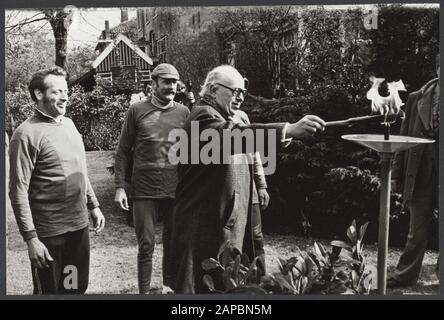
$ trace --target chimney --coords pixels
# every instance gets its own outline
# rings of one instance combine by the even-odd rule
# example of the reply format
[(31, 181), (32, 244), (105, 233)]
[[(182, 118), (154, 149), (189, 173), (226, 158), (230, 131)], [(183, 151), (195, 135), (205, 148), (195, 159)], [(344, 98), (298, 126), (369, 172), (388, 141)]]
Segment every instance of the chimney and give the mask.
[(110, 31), (109, 26), (109, 21), (107, 20), (105, 20), (105, 39), (109, 39), (109, 33), (110, 35), (109, 29)]
[(126, 8), (121, 8), (121, 23), (123, 23), (127, 21), (128, 21), (128, 9)]

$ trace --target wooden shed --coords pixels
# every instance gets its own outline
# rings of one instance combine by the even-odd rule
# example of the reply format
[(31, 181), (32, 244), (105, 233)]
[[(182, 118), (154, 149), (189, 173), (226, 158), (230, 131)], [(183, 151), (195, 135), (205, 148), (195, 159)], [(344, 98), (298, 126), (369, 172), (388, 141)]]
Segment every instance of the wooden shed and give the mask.
[(95, 84), (94, 76), (97, 75), (103, 78), (113, 81), (120, 77), (123, 72), (127, 78), (130, 75), (133, 78), (125, 80), (133, 80), (135, 84), (134, 91), (142, 90), (151, 79), (151, 75), (150, 71), (153, 64), (153, 60), (135, 44), (123, 34), (119, 34), (114, 40), (112, 40), (94, 61), (92, 64), (92, 69), (69, 84), (72, 86), (78, 84), (82, 86), (87, 90), (92, 90)]

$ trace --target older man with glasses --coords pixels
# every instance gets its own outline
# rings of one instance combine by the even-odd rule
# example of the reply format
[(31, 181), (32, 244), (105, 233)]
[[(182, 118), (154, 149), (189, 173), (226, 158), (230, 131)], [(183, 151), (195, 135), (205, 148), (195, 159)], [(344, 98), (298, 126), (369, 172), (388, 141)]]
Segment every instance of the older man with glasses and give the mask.
[[(219, 163), (208, 163), (199, 157), (198, 163), (179, 163), (178, 168), (179, 181), (176, 191), (176, 199), (174, 205), (171, 260), (175, 262), (171, 271), (172, 279), (171, 284), (176, 293), (208, 293), (209, 289), (203, 280), (205, 273), (210, 273), (214, 281), (215, 289), (224, 290), (221, 271), (215, 270), (208, 272), (203, 269), (201, 264), (205, 259), (217, 256), (219, 249), (224, 242), (229, 240), (236, 254), (253, 250), (252, 231), (252, 208), (253, 174), (252, 164), (235, 158), (240, 155), (255, 151), (260, 144), (247, 140), (241, 142), (242, 148), (238, 150), (227, 146), (226, 133), (233, 133), (236, 129), (243, 133), (250, 132), (255, 139), (265, 144), (265, 149), (272, 144), (276, 146), (286, 146), (291, 138), (300, 138), (324, 130), (325, 122), (316, 116), (310, 115), (306, 116), (296, 123), (252, 124), (247, 125), (233, 121), (234, 111), (240, 107), (246, 96), (245, 80), (235, 68), (225, 65), (214, 68), (209, 72), (200, 93), (201, 99), (200, 103), (194, 107), (184, 126), (187, 137), (187, 150), (196, 152), (192, 144), (196, 142), (191, 130), (198, 124), (200, 133), (211, 133), (214, 139), (204, 141), (200, 139), (197, 152), (208, 148), (208, 144), (217, 144), (225, 155), (228, 147), (231, 156), (227, 163), (225, 158)], [(277, 149), (267, 148), (275, 153)]]

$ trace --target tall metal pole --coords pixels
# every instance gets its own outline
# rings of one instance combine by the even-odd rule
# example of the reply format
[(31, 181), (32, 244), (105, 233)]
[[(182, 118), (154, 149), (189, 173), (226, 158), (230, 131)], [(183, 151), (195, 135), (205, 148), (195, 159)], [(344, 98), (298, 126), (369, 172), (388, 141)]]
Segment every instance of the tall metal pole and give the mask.
[(378, 259), (377, 263), (378, 275), (378, 294), (386, 294), (387, 266), (388, 240), (389, 232), (390, 197), (391, 185), (390, 187), (391, 179), (391, 166), (393, 157), (393, 153), (384, 153), (384, 152), (380, 154), (381, 156), (381, 177), (380, 200), (379, 230), (378, 237)]

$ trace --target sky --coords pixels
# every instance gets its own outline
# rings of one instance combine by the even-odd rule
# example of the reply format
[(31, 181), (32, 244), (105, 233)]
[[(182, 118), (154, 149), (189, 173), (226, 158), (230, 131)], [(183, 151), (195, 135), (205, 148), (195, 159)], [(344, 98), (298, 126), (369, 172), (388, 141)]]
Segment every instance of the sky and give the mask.
[[(120, 8), (93, 8), (85, 9), (74, 9), (73, 21), (68, 30), (68, 48), (70, 48), (81, 45), (89, 45), (94, 46), (97, 42), (98, 38), (105, 27), (105, 20), (108, 20), (111, 28), (119, 24), (121, 17)], [(7, 21), (8, 14), (11, 16), (10, 23), (12, 25), (26, 18), (30, 18), (39, 13), (34, 10), (25, 10), (7, 10), (5, 14), (6, 18), (5, 21)], [(48, 30), (52, 34), (51, 26), (45, 21), (35, 22), (35, 25), (42, 28), (42, 30)], [(136, 17), (136, 8), (128, 8), (128, 18), (130, 20)], [(39, 19), (42, 15), (34, 17)]]
[[(94, 46), (97, 42), (99, 36), (105, 25), (105, 20), (108, 20), (111, 28), (119, 24), (121, 19), (120, 8), (80, 8), (78, 9), (74, 7), (73, 22), (68, 31), (68, 49), (73, 47), (85, 45)], [(16, 23), (26, 18), (34, 17), (39, 12), (34, 10), (7, 10), (5, 13), (6, 20), (6, 25)], [(42, 21), (34, 23), (38, 26), (49, 31), (52, 35), (51, 27), (47, 21)], [(432, 4), (409, 4), (406, 6), (425, 7), (438, 7), (440, 4)], [(128, 17), (130, 20), (136, 17), (136, 12), (137, 8), (128, 8)], [(347, 9), (351, 5), (334, 5), (332, 6), (327, 6), (331, 9)], [(8, 22), (8, 16), (12, 18)]]

